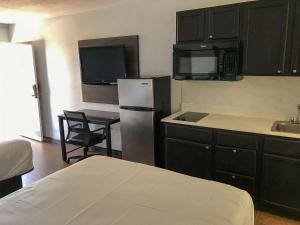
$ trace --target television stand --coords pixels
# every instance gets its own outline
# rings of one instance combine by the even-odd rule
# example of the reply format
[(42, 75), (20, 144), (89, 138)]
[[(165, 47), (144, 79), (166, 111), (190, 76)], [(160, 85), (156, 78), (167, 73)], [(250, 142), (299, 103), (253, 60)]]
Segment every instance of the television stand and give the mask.
[(103, 84), (82, 84), (82, 91), (83, 95), (82, 96), (83, 102), (99, 103), (112, 104), (118, 105), (119, 104), (118, 97), (118, 90), (117, 85)]
[(102, 83), (84, 83), (82, 84), (89, 85), (97, 85), (102, 86), (100, 85), (112, 86), (116, 86), (117, 84), (117, 82), (104, 82)]

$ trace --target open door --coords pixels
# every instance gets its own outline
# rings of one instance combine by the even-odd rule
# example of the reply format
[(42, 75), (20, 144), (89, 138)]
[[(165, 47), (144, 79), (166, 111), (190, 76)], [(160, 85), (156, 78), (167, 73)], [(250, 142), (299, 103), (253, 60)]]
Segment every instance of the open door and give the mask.
[(39, 91), (36, 76), (32, 45), (26, 44), (0, 43), (0, 140), (2, 140), (16, 137), (21, 135), (35, 140), (42, 141), (43, 134), (42, 133), (39, 96)]

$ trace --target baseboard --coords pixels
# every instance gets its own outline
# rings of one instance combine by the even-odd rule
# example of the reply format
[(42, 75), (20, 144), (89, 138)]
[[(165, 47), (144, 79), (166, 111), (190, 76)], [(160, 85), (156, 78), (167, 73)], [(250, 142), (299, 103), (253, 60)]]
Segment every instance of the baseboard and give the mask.
[[(106, 148), (101, 147), (97, 146), (93, 146), (92, 148), (91, 146), (91, 151), (89, 151), (93, 153), (91, 154), (107, 155), (107, 152)], [(122, 159), (122, 151), (118, 150), (112, 149), (112, 157), (118, 158)]]
[(44, 136), (43, 137), (43, 141), (49, 143), (60, 144), (60, 140), (55, 139), (50, 137)]

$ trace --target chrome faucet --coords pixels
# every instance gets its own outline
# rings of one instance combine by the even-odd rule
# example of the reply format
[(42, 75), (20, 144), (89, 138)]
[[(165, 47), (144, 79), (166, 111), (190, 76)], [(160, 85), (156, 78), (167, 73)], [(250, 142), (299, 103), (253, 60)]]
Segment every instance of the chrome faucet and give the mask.
[(292, 116), (291, 118), (290, 116), (289, 122), (292, 124), (300, 124), (300, 104), (297, 105), (298, 112), (296, 117)]
[(298, 111), (296, 123), (299, 124), (300, 124), (300, 104), (298, 104), (297, 107)]

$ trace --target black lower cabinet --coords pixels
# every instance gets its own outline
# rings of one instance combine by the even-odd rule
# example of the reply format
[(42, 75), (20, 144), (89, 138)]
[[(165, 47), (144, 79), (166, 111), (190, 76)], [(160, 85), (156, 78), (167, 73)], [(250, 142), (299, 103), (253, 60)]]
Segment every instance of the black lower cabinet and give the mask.
[(212, 156), (211, 145), (207, 144), (203, 144), (194, 142), (167, 138), (166, 141), (166, 165), (167, 169), (177, 172), (196, 177), (207, 179), (212, 179)]
[[(238, 188), (242, 189), (246, 191), (251, 195), (253, 199), (256, 199), (256, 166), (257, 168), (256, 160), (257, 156), (256, 154), (256, 150), (242, 149), (229, 147), (219, 146), (215, 146), (215, 165), (216, 171), (215, 176), (215, 180), (224, 183), (229, 184)], [(235, 141), (231, 144), (234, 145)]]
[(241, 189), (246, 191), (251, 195), (254, 200), (255, 198), (255, 179), (252, 177), (246, 176), (228, 172), (222, 171), (216, 171), (215, 178), (216, 181), (234, 186)]
[(262, 180), (261, 195), (261, 199), (262, 203), (268, 205), (285, 210), (289, 212), (294, 211), (292, 212), (300, 213), (300, 160), (298, 159), (280, 156), (269, 154), (264, 154), (263, 159)]
[(256, 174), (256, 151), (254, 150), (247, 150), (235, 148), (216, 146), (215, 149), (215, 163), (216, 169), (222, 170), (250, 176), (255, 176)]
[(222, 130), (170, 124), (166, 124), (166, 168), (181, 173), (201, 178), (215, 180), (219, 182), (231, 185), (246, 191), (251, 195), (257, 207), (282, 215), (300, 219), (300, 139), (288, 138)]

